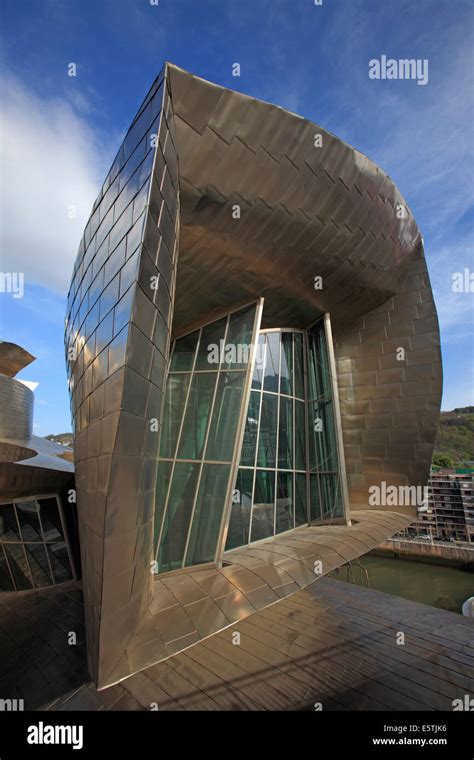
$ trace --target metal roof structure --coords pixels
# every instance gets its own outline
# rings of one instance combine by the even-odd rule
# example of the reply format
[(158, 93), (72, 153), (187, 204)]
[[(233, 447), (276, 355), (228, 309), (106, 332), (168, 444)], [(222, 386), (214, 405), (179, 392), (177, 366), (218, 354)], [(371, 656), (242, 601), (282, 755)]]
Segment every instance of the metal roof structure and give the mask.
[[(367, 517), (369, 489), (381, 480), (394, 487), (425, 486), (435, 438), (441, 398), (441, 366), (438, 323), (420, 234), (409, 208), (390, 178), (367, 157), (315, 124), (278, 107), (210, 83), (167, 63), (136, 115), (94, 205), (77, 255), (68, 300), (66, 346), (71, 406), (75, 429), (76, 481), (79, 511), (89, 670), (101, 689), (156, 661), (239, 618), (244, 590), (229, 590), (226, 611), (209, 624), (210, 601), (195, 600), (203, 608), (193, 621), (184, 596), (171, 625), (159, 614), (170, 606), (165, 574), (155, 579), (149, 569), (154, 555), (154, 526), (158, 492), (164, 483), (157, 474), (166, 382), (170, 369), (170, 342), (246, 305), (254, 304), (253, 343), (261, 328), (286, 327), (306, 332), (324, 314), (340, 479), (347, 503), (342, 524), (328, 528), (328, 552), (332, 552), (329, 530), (338, 532), (350, 555), (357, 557), (413, 520), (417, 507), (380, 505)], [(248, 564), (266, 565), (268, 577), (287, 562), (297, 577), (310, 577), (317, 552), (301, 551), (300, 545), (316, 533), (320, 543), (325, 526), (308, 525), (283, 540), (278, 536), (228, 557), (222, 542), (215, 563), (183, 568), (168, 576), (184, 578), (207, 569), (225, 577), (232, 561), (236, 575)], [(251, 367), (246, 369), (231, 471), (235, 475), (250, 391)], [(379, 527), (366, 526), (369, 544), (357, 538), (357, 512)], [(229, 512), (225, 507), (219, 530), (225, 535)]]

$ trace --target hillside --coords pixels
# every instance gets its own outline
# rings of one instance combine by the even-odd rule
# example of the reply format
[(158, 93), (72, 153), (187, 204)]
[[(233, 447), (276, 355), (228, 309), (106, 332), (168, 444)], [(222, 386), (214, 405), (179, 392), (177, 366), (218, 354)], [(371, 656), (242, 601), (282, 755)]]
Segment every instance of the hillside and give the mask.
[[(474, 461), (474, 407), (470, 406), (441, 413), (439, 426), (433, 458), (433, 464), (445, 465), (458, 464), (469, 461)], [(443, 461), (446, 456), (449, 461)]]
[(46, 439), (55, 443), (68, 446), (72, 446), (73, 442), (73, 438), (72, 433), (64, 433), (60, 434), (52, 434), (45, 436)]

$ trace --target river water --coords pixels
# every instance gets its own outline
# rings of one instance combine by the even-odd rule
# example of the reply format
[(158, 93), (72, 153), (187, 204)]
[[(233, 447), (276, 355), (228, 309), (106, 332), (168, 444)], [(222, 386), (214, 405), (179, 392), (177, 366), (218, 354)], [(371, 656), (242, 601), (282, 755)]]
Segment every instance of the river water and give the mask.
[(329, 574), (334, 579), (351, 582), (363, 587), (368, 587), (392, 595), (460, 613), (462, 604), (467, 598), (474, 595), (474, 573), (460, 568), (395, 558), (366, 555), (359, 560), (367, 572), (368, 578), (356, 562), (351, 562), (352, 574), (348, 564)]

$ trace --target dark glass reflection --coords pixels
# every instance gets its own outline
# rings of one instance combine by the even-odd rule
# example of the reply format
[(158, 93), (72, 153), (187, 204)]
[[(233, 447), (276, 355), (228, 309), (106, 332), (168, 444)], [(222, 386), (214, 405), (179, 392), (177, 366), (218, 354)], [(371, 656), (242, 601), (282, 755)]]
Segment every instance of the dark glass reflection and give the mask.
[(264, 375), (264, 390), (278, 393), (279, 389), (279, 365), (280, 343), (280, 332), (272, 332), (266, 334), (266, 351)]
[[(261, 369), (254, 371), (251, 394), (241, 455), (239, 480), (244, 472), (253, 473), (256, 465), (254, 492), (247, 497), (253, 502), (250, 531), (250, 542), (289, 530), (313, 520), (320, 521), (344, 515), (340, 483), (330, 369), (324, 323), (322, 319), (307, 335), (308, 352), (305, 360), (306, 337), (302, 332), (280, 331), (262, 332), (259, 337), (259, 344), (265, 343), (265, 357), (263, 387)], [(239, 531), (229, 531), (228, 548), (237, 546)], [(242, 523), (245, 515), (238, 516), (238, 509), (234, 506), (231, 519), (233, 526)], [(305, 366), (308, 367), (308, 388), (306, 397), (305, 382)], [(241, 540), (245, 543), (246, 533), (241, 530)], [(307, 461), (307, 439), (309, 443), (309, 461)]]
[(256, 470), (254, 501), (252, 510), (251, 541), (257, 541), (272, 536), (274, 532), (275, 492), (275, 471), (270, 471)]
[(183, 425), (183, 429), (177, 455), (178, 459), (188, 459), (199, 460), (202, 456), (214, 392), (217, 377), (217, 373), (199, 373), (193, 375), (189, 396), (187, 401), (186, 412)]
[[(183, 566), (213, 561), (218, 550), (217, 544), (223, 530), (223, 517), (231, 486), (229, 480), (241, 415), (242, 399), (250, 367), (248, 357), (253, 334), (256, 306), (253, 305), (203, 327), (191, 336), (184, 337), (176, 341), (165, 400), (165, 412), (161, 437), (157, 487), (155, 517), (155, 543), (157, 547), (158, 571), (164, 572)], [(247, 438), (249, 447), (255, 451), (256, 433), (249, 430)], [(180, 374), (175, 371), (184, 369), (193, 371)], [(180, 436), (176, 453), (175, 445), (180, 429)], [(197, 346), (196, 360), (193, 355)]]
[(247, 469), (239, 469), (235, 488), (232, 497), (232, 505), (226, 545), (226, 549), (230, 549), (244, 545), (248, 543), (252, 500), (253, 476), (253, 470)]
[(182, 411), (186, 399), (190, 377), (190, 374), (169, 374), (167, 383), (167, 387), (164, 406), (160, 442), (160, 455), (164, 457), (174, 457), (177, 443), (182, 416)]
[(214, 561), (217, 549), (217, 542), (221, 525), (229, 477), (230, 467), (226, 465), (204, 464), (193, 519), (189, 545), (185, 564), (190, 565)]
[[(44, 587), (73, 579), (73, 573), (69, 557), (69, 546), (66, 542), (62, 519), (56, 498), (49, 497), (25, 500), (0, 507), (0, 590), (22, 590)], [(16, 528), (17, 524), (21, 526), (21, 532)], [(75, 535), (75, 525), (71, 530)]]
[(255, 463), (256, 448), (257, 440), (260, 405), (261, 394), (251, 390), (249, 406), (248, 408), (241, 457), (241, 464), (253, 467)]
[(197, 463), (177, 462), (174, 470), (168, 503), (168, 508), (165, 515), (158, 559), (158, 566), (160, 573), (181, 567), (183, 560), (186, 540), (195, 496), (200, 465)]
[(196, 347), (199, 335), (199, 330), (193, 333), (177, 340), (174, 346), (170, 367), (170, 371), (189, 371), (192, 369)]
[(199, 345), (195, 369), (198, 370), (217, 371), (225, 349), (224, 340), (226, 330), (227, 318), (223, 318), (203, 328)]
[(277, 431), (278, 407), (278, 396), (273, 394), (269, 394), (263, 393), (260, 421), (260, 426), (258, 446), (257, 463), (257, 467), (275, 467), (276, 459)]
[(246, 376), (244, 372), (221, 372), (218, 383), (206, 453), (206, 460), (226, 461), (231, 462), (233, 455), (235, 440), (239, 419), (242, 396)]
[(293, 473), (287, 472), (278, 472), (277, 477), (276, 511), (275, 514), (275, 533), (280, 533), (294, 528), (293, 509)]

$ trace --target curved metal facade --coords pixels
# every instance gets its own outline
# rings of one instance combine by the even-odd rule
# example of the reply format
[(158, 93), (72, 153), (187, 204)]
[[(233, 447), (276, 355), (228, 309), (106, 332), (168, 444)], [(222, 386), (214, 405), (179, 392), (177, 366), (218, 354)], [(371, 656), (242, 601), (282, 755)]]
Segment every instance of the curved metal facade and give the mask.
[[(441, 398), (441, 370), (437, 319), (419, 231), (407, 205), (389, 177), (364, 156), (318, 126), (280, 108), (211, 84), (167, 63), (136, 116), (95, 203), (76, 260), (68, 302), (66, 345), (75, 442), (76, 471), (90, 671), (100, 687), (111, 683), (163, 656), (146, 650), (146, 643), (164, 632), (152, 615), (166, 606), (166, 589), (152, 578), (153, 524), (160, 424), (171, 337), (259, 298), (264, 298), (262, 326), (307, 329), (324, 313), (331, 314), (350, 506), (368, 509), (368, 487), (383, 480), (392, 485), (425, 485), (431, 459)], [(400, 506), (394, 526), (411, 520), (416, 509)], [(181, 648), (194, 642), (185, 624), (176, 627)], [(216, 616), (214, 630), (226, 624)]]
[(34, 360), (33, 356), (23, 348), (11, 342), (0, 341), (0, 505), (16, 498), (41, 494), (60, 494), (68, 488), (72, 488), (74, 483), (74, 468), (71, 462), (66, 461), (64, 447), (32, 434), (33, 428), (34, 394), (22, 381), (16, 379), (15, 375)]

